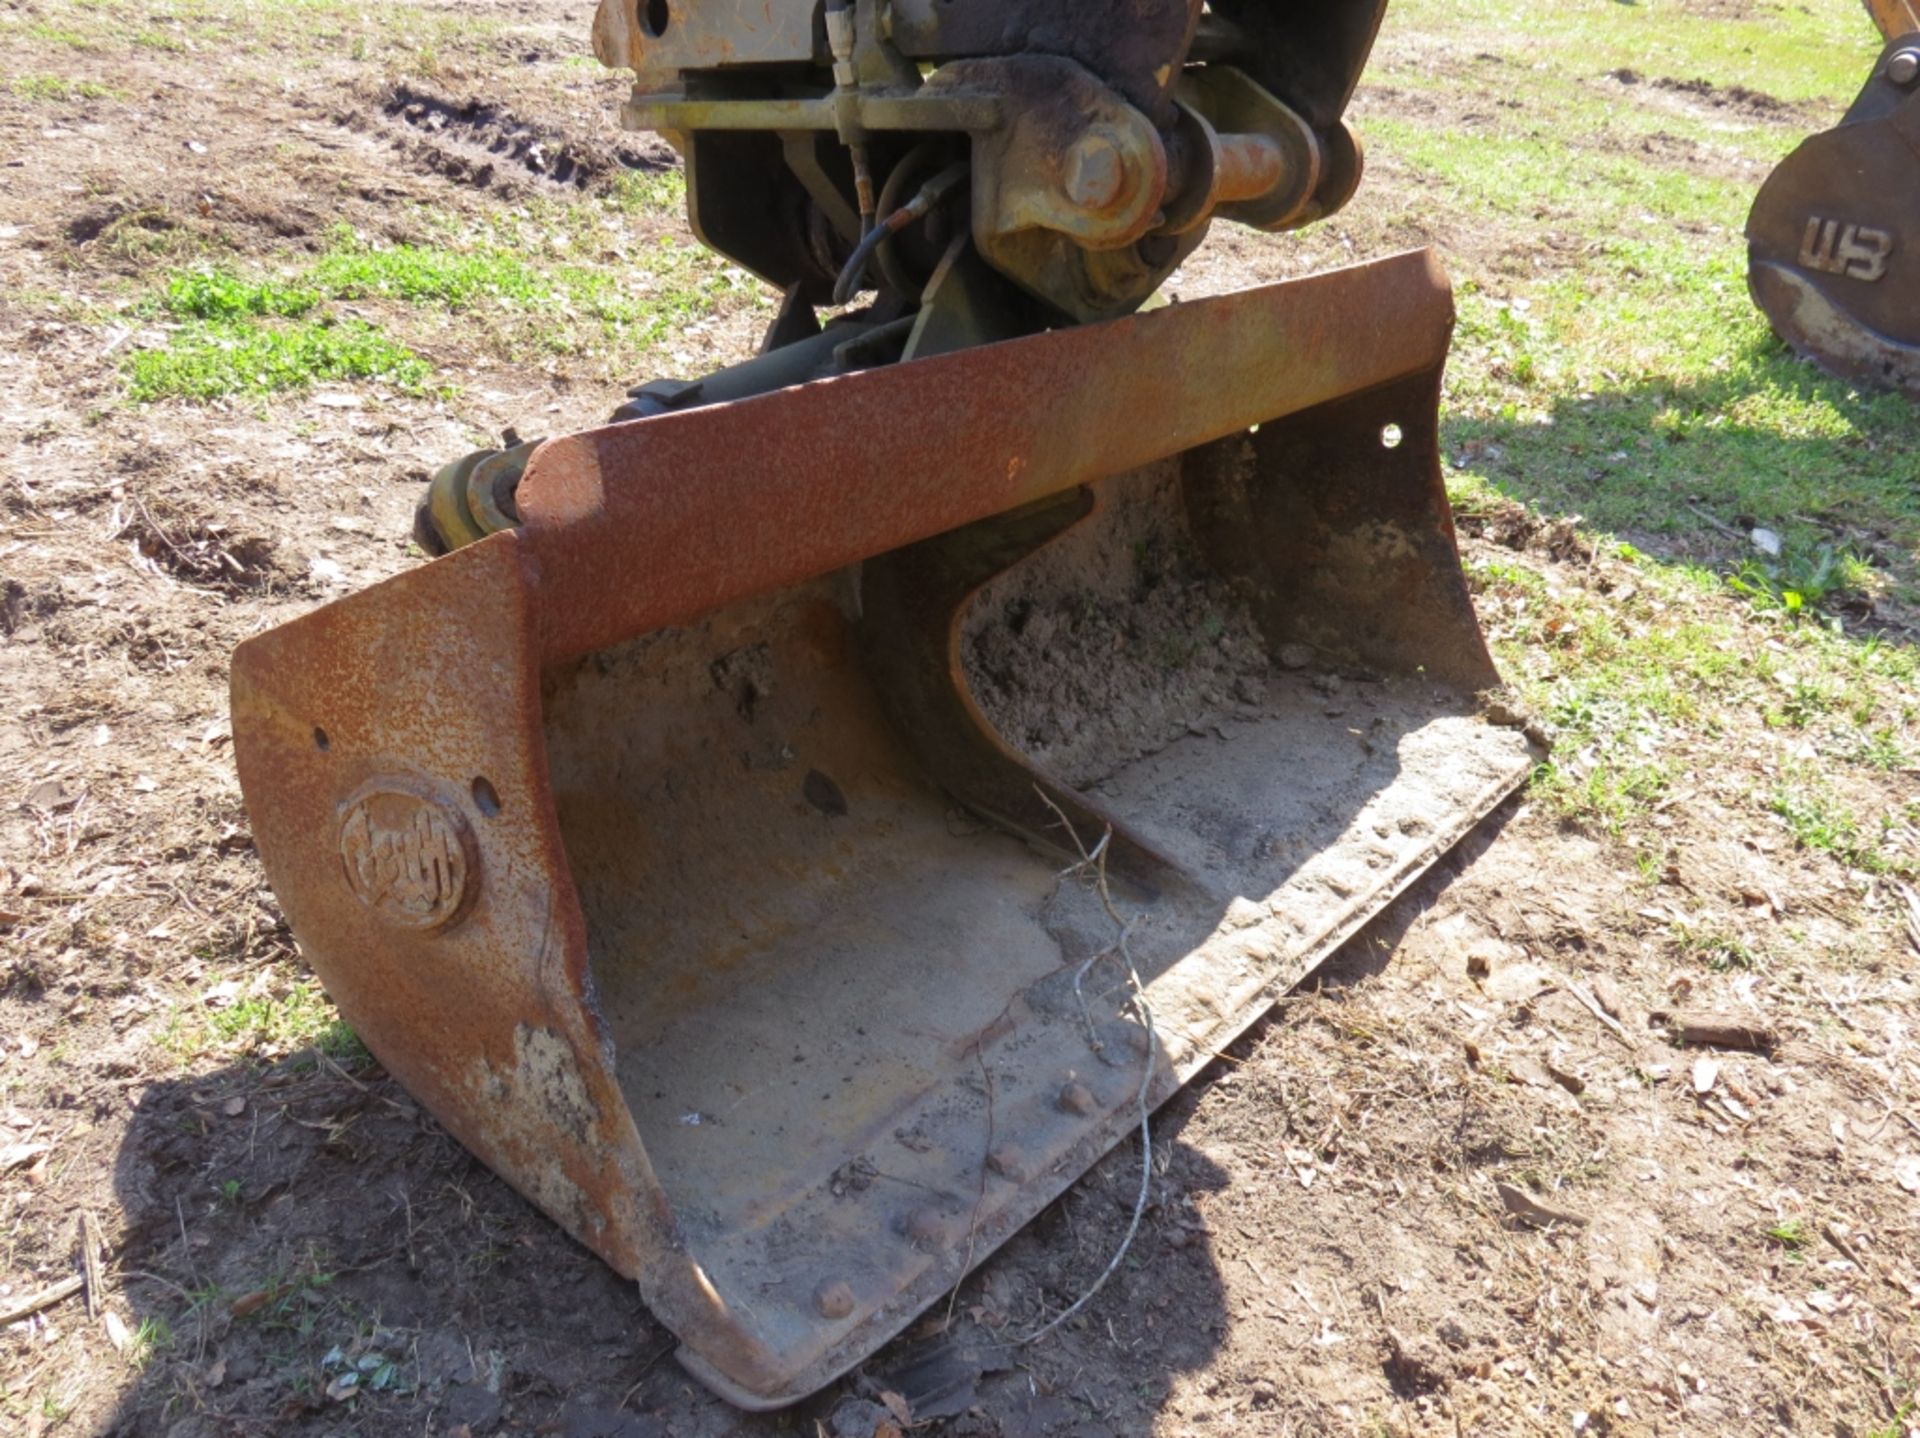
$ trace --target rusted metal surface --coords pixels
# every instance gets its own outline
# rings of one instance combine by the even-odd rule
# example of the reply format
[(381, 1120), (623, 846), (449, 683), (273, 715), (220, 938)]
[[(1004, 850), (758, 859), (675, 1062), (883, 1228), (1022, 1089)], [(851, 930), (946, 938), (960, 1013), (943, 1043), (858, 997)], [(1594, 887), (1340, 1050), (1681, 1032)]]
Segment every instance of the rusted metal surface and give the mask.
[[(1436, 402), (1452, 304), (1433, 258), (1417, 254), (1089, 328), (1042, 335), (549, 441), (532, 454), (516, 500), (523, 523), (247, 642), (233, 662), (234, 743), (260, 855), (304, 951), (367, 1046), (475, 1154), (639, 1287), (702, 1380), (744, 1407), (776, 1407), (816, 1389), (876, 1349), (1128, 1133), (1146, 1054), (1110, 972), (1089, 981), (1097, 1044), (1064, 984), (1101, 939), (1054, 884), (1063, 837), (1012, 790), (1038, 778), (1086, 828), (1111, 823), (1139, 858), (1135, 950), (1163, 1033), (1150, 1096), (1160, 1102), (1523, 779), (1535, 759), (1521, 735), (1482, 723), (1470, 692), (1496, 680), (1465, 595), (1438, 470)], [(1364, 728), (1330, 722), (1306, 675), (1272, 667), (1219, 735), (1177, 732), (1114, 758), (1095, 795), (1060, 780), (987, 719), (959, 637), (965, 624), (1002, 624), (1005, 586), (1064, 564), (1109, 585), (1131, 551), (1116, 524), (1146, 523), (1217, 574), (1271, 653), (1294, 644), (1355, 675)], [(999, 1095), (990, 1135), (976, 1083), (985, 1064)], [(989, 822), (954, 823), (956, 800)]]
[(1251, 134), (1221, 136), (1217, 169), (1218, 196), (1225, 200), (1254, 199), (1268, 194), (1285, 178), (1287, 161), (1280, 144), (1268, 136)]
[[(518, 495), (525, 537), (544, 574), (543, 648), (550, 660), (569, 658), (852, 563), (1261, 423), (1433, 367), (1444, 357), (1452, 320), (1450, 292), (1436, 257), (1423, 251), (1226, 296), (1185, 303), (1089, 329), (1063, 330), (776, 393), (733, 406), (588, 431), (551, 440), (532, 456)], [(777, 480), (765, 457), (779, 454)]]
[(1165, 144), (1151, 123), (1083, 67), (1048, 57), (1027, 57), (1011, 61), (961, 61), (949, 66), (940, 78), (960, 87), (999, 88), (1006, 94), (1010, 123), (979, 139), (973, 148), (975, 233), (991, 237), (1036, 228), (1048, 229), (1093, 248), (1115, 248), (1138, 240), (1151, 226), (1167, 184)]
[(1901, 389), (1920, 398), (1920, 178), (1920, 31), (1891, 39), (1864, 88), (1840, 126), (1808, 139), (1772, 173), (1757, 197), (1747, 225), (1751, 292), (1779, 335), (1798, 352), (1838, 376), (1869, 387)]
[(1179, 82), (1178, 98), (1200, 119), (1211, 153), (1205, 207), (1223, 217), (1272, 231), (1295, 227), (1319, 192), (1324, 165), (1321, 141), (1303, 119), (1236, 69), (1224, 66), (1198, 68)]
[(523, 544), (512, 533), (469, 547), (246, 642), (234, 655), (231, 681), (236, 760), (262, 862), (304, 951), (367, 1046), (463, 1144), (620, 1272), (638, 1278), (664, 1322), (726, 1348), (728, 1369), (746, 1383), (775, 1381), (779, 1368), (736, 1323), (683, 1248), (615, 1080), (588, 967), (584, 927), (549, 796), (539, 688), (538, 580)]
[(630, 67), (638, 72), (670, 74), (679, 69), (715, 69), (731, 65), (759, 65), (825, 62), (825, 54), (816, 54), (815, 17), (818, 7), (810, 0), (619, 0), (600, 0), (593, 19), (592, 36), (596, 56), (609, 67)]
[(1021, 288), (1078, 321), (1108, 318), (1134, 311), (1201, 236), (1195, 233), (1151, 257), (1137, 244), (1160, 219), (1169, 179), (1166, 143), (1152, 122), (1092, 73), (1068, 60), (1045, 56), (956, 61), (939, 71), (919, 95), (932, 104), (968, 92), (1000, 95), (1007, 123), (973, 137), (970, 148), (971, 227), (977, 251), (987, 263)]

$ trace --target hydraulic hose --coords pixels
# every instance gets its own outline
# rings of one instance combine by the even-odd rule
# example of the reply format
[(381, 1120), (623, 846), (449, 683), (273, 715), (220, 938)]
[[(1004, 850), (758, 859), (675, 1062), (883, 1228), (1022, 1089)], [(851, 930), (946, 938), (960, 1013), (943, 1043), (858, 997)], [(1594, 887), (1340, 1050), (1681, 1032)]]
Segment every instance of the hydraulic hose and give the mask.
[(867, 267), (880, 243), (923, 217), (967, 176), (968, 168), (965, 162), (956, 161), (932, 177), (907, 204), (894, 211), (864, 236), (851, 253), (836, 282), (832, 298), (835, 305), (844, 305), (857, 293)]

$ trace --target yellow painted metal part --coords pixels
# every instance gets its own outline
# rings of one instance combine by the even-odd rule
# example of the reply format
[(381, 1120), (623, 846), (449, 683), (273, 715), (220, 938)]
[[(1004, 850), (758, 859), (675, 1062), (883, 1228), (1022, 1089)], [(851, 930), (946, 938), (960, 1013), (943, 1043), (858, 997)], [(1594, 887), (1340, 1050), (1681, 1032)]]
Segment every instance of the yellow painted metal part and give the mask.
[(1866, 6), (1884, 38), (1890, 40), (1906, 34), (1920, 32), (1920, 6), (1915, 5), (1915, 0), (1865, 0)]

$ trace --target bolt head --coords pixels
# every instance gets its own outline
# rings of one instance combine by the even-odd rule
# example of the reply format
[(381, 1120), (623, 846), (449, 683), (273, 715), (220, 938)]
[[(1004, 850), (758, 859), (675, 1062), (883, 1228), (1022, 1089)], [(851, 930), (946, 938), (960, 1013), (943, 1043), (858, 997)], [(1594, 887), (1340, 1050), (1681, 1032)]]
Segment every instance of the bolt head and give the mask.
[(830, 1320), (842, 1319), (851, 1314), (855, 1306), (855, 1297), (850, 1286), (843, 1281), (829, 1281), (820, 1285), (814, 1296), (816, 1310), (823, 1317)]
[(1076, 141), (1067, 154), (1064, 171), (1066, 193), (1076, 206), (1096, 210), (1107, 208), (1120, 196), (1125, 180), (1125, 165), (1120, 151), (1109, 137), (1092, 132)]
[(1913, 84), (1920, 75), (1920, 49), (1906, 48), (1895, 53), (1888, 61), (1887, 70), (1888, 78), (1896, 85), (1905, 86)]
[(949, 1221), (947, 1213), (937, 1206), (927, 1205), (912, 1211), (906, 1222), (906, 1235), (915, 1243), (938, 1245), (948, 1237)]
[(1088, 1086), (1076, 1080), (1068, 1082), (1060, 1091), (1057, 1102), (1061, 1111), (1077, 1116), (1090, 1117), (1099, 1111), (1098, 1100)]

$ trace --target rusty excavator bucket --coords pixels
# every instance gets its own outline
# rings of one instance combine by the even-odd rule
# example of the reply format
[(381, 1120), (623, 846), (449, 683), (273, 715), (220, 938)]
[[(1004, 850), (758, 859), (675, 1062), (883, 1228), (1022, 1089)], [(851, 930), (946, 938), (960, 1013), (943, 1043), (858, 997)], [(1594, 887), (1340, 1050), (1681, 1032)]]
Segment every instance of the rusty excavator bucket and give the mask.
[(1920, 177), (1920, 11), (1913, 0), (1869, 0), (1869, 8), (1887, 42), (1865, 86), (1839, 125), (1807, 140), (1777, 168), (1762, 187), (1749, 218), (1750, 288), (1774, 329), (1796, 352), (1833, 374), (1868, 388), (1900, 390), (1920, 399)]
[[(1289, 122), (1258, 113), (1292, 72), (1234, 71), (1157, 112), (1211, 157), (1161, 161), (1152, 214), (1127, 224), (1188, 224), (1171, 245), (1083, 251), (1046, 227), (993, 228), (1015, 179), (987, 164), (1060, 83), (996, 85), (978, 53), (864, 97), (872, 169), (942, 178), (966, 144), (910, 159), (936, 124), (975, 124), (968, 180), (905, 221), (890, 180), (863, 230), (858, 175), (831, 165), (834, 117), (785, 90), (765, 117), (679, 91), (629, 107), (679, 137), (702, 236), (748, 250), (706, 147), (836, 193), (849, 212), (754, 254), (789, 297), (762, 356), (699, 382), (643, 385), (608, 426), (468, 458), (435, 479), (421, 534), (443, 556), (246, 642), (233, 659), (234, 744), (260, 855), (303, 950), (366, 1045), (464, 1144), (639, 1289), (702, 1382), (750, 1409), (791, 1403), (863, 1360), (1037, 1213), (1521, 783), (1538, 757), (1523, 731), (1488, 721), (1483, 696), (1499, 683), (1472, 610), (1439, 471), (1437, 406), (1453, 306), (1437, 261), (1423, 252), (1133, 314), (1213, 205), (1277, 228), (1350, 192), (1358, 154), (1337, 118), (1352, 79), (1294, 83)], [(1107, 133), (1048, 132), (1044, 152), (1076, 147), (1107, 191), (1101, 144), (1127, 155), (1121, 99), (1075, 98)], [(820, 326), (812, 306), (865, 260), (879, 267), (872, 303)], [(1235, 171), (1236, 126), (1266, 126), (1264, 190)], [(1323, 6), (1351, 19), (1340, 64), (1356, 74), (1380, 10)], [(909, 107), (953, 65), (976, 67), (923, 121)], [(1199, 53), (1192, 24), (1138, 64)], [(692, 4), (671, 13), (700, 42)]]

